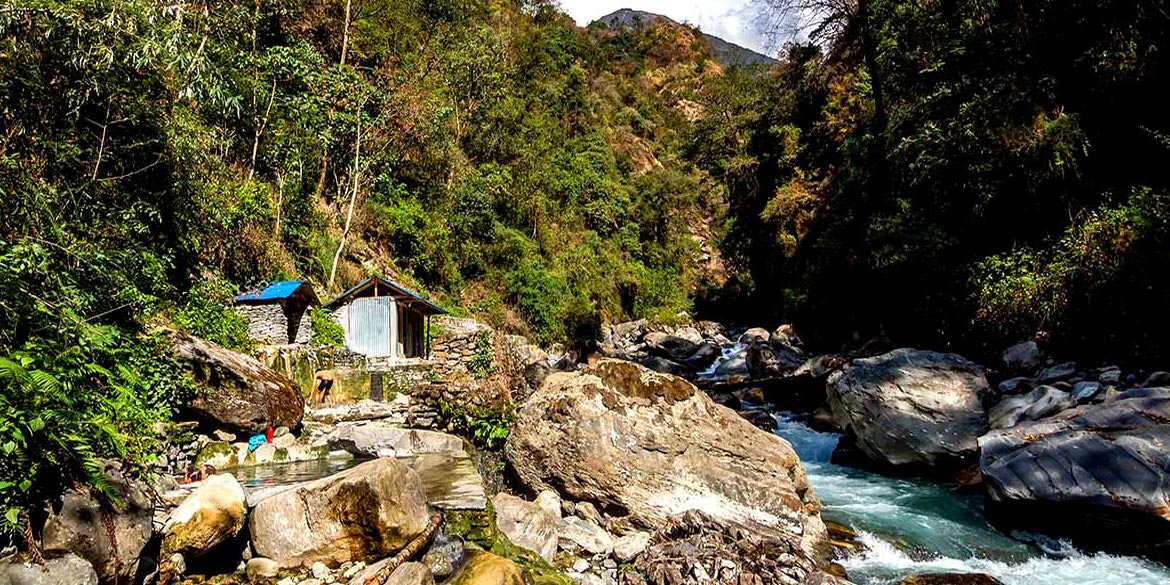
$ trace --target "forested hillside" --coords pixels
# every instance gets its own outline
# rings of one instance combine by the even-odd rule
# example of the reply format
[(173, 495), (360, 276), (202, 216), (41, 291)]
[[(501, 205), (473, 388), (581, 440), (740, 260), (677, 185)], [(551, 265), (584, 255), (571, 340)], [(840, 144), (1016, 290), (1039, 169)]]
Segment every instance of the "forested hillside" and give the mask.
[(691, 293), (704, 281), (720, 282), (715, 220), (724, 206), (718, 186), (680, 157), (687, 113), (677, 106), (720, 70), (692, 30), (587, 33), (549, 2), (310, 0), (162, 4), (144, 0), (22, 1), (0, 9), (0, 238), (0, 443), (4, 449), (0, 507), (50, 489), (61, 475), (81, 474), (101, 485), (95, 456), (137, 460), (147, 452), (148, 422), (165, 416), (189, 386), (151, 339), (139, 336), (147, 324), (174, 326), (237, 349), (248, 344), (243, 322), (229, 310), (230, 295), (270, 280), (310, 279), (324, 298), (374, 273), (400, 280), (459, 314), (470, 314), (543, 342), (587, 343), (597, 338), (601, 321), (643, 317), (667, 319), (690, 308)]
[(776, 75), (763, 79), (727, 74), (706, 87), (707, 115), (697, 124), (691, 157), (729, 187), (733, 221), (724, 248), (750, 281), (741, 286), (756, 302), (735, 309), (796, 321), (804, 334), (833, 349), (883, 336), (897, 343), (978, 351), (1035, 336), (1049, 339), (1060, 352), (1098, 362), (1104, 359), (1151, 363), (1170, 357), (1167, 341), (1170, 255), (1170, 116), (1165, 105), (1170, 14), (1164, 1), (1070, 1), (1000, 2), (949, 0), (923, 2), (767, 0), (781, 35), (791, 35), (793, 23), (815, 44), (788, 47)]

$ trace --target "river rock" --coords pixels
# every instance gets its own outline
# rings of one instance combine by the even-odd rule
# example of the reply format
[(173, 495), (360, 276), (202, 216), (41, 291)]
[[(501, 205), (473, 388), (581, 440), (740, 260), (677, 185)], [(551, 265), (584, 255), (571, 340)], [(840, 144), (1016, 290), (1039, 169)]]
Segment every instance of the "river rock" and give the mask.
[(1170, 372), (1158, 371), (1160, 372), (1155, 372), (1149, 376), (1141, 386), (1146, 388), (1159, 387), (1166, 387), (1170, 386)]
[(1025, 341), (1012, 346), (1002, 353), (1002, 360), (1004, 365), (1008, 370), (1022, 372), (1032, 372), (1040, 365), (1042, 357), (1038, 346), (1035, 341)]
[(245, 566), (245, 573), (251, 582), (259, 582), (277, 577), (280, 570), (280, 565), (271, 559), (260, 557), (249, 559)]
[[(153, 502), (142, 486), (126, 477), (115, 465), (108, 465), (104, 471), (107, 480), (120, 500), (119, 504), (105, 508), (113, 524), (116, 547), (112, 547), (103, 518), (103, 505), (86, 490), (69, 489), (52, 507), (43, 529), (42, 550), (48, 554), (74, 553), (87, 561), (103, 582), (112, 582), (118, 579), (127, 580), (136, 574), (142, 550), (153, 534)], [(76, 571), (77, 563), (69, 562), (62, 566), (62, 570)], [(110, 554), (116, 548), (117, 555)]]
[(1073, 389), (1072, 394), (1078, 403), (1087, 403), (1092, 401), (1099, 396), (1103, 389), (1101, 383), (1094, 381), (1080, 381), (1075, 384)]
[(997, 387), (998, 390), (1001, 395), (1015, 395), (1024, 393), (1030, 391), (1032, 386), (1033, 380), (1029, 378), (1021, 377), (1016, 377), (1000, 382)]
[(645, 551), (649, 544), (651, 535), (647, 532), (639, 531), (634, 531), (617, 539), (613, 547), (613, 556), (620, 562), (630, 562)]
[(187, 363), (201, 389), (185, 408), (187, 412), (202, 420), (245, 434), (263, 431), (269, 427), (296, 427), (300, 424), (304, 411), (303, 397), (295, 382), (253, 358), (198, 338), (178, 333), (172, 333), (173, 353)]
[(1026, 395), (1005, 397), (987, 412), (991, 429), (998, 429), (1009, 428), (1018, 424), (1023, 421), (1035, 421), (1060, 412), (1076, 405), (1077, 401), (1071, 394), (1051, 386), (1040, 386)]
[(1055, 382), (1064, 381), (1068, 380), (1076, 375), (1076, 362), (1066, 362), (1042, 369), (1038, 377), (1040, 382), (1044, 384), (1051, 384)]
[(603, 359), (584, 371), (552, 374), (540, 389), (522, 404), (505, 448), (506, 456), (521, 481), (534, 490), (555, 488), (565, 497), (623, 510), (648, 527), (656, 527), (690, 510), (699, 510), (721, 523), (780, 538), (811, 556), (826, 538), (817, 503), (796, 453), (785, 440), (757, 429), (680, 378), (653, 372), (630, 362)]
[(678, 362), (686, 359), (695, 354), (703, 340), (695, 330), (693, 337), (661, 332), (652, 332), (645, 335), (644, 340), (649, 350), (667, 359)]
[(333, 565), (351, 561), (371, 561), (392, 555), (425, 529), (429, 520), (422, 483), (417, 474), (396, 459), (382, 458), (362, 464), (340, 473), (305, 484), (266, 499), (254, 508), (249, 523), (253, 546), (257, 554), (277, 561), (282, 568), (297, 567), (319, 561)]
[[(389, 576), (383, 585), (434, 585), (435, 581), (434, 576), (425, 564), (416, 562), (406, 562), (395, 569)], [(366, 571), (350, 582), (351, 585), (366, 585), (366, 579), (381, 570), (382, 562), (372, 566)]]
[(19, 562), (9, 559), (0, 560), (0, 584), (5, 585), (98, 585), (100, 581), (97, 572), (89, 562), (74, 554), (70, 553), (61, 557), (47, 559), (45, 568), (33, 562)]
[(536, 552), (551, 563), (555, 556), (559, 541), (557, 527), (559, 515), (555, 516), (536, 503), (531, 503), (510, 494), (500, 492), (492, 500), (495, 511), (497, 527), (513, 544)]
[(177, 552), (189, 560), (210, 551), (217, 545), (236, 535), (244, 525), (247, 515), (247, 509), (244, 491), (237, 479), (229, 474), (218, 474), (208, 478), (172, 512), (163, 529), (162, 551), (165, 558)]
[(749, 374), (745, 352), (741, 351), (720, 363), (716, 368), (714, 374), (715, 378), (728, 378), (734, 376), (745, 376)]
[(557, 532), (560, 539), (570, 541), (591, 554), (607, 554), (612, 551), (615, 543), (612, 535), (595, 523), (575, 516), (570, 516), (562, 519), (557, 525)]
[(828, 403), (839, 426), (854, 439), (858, 448), (872, 460), (884, 465), (897, 466), (952, 467), (976, 456), (977, 438), (986, 432), (989, 424), (981, 402), (989, 387), (983, 369), (960, 356), (912, 349), (899, 349), (889, 353), (852, 362), (828, 378)]
[(756, 327), (747, 330), (738, 338), (738, 342), (745, 345), (749, 345), (759, 343), (767, 343), (770, 339), (770, 333), (765, 329), (761, 327)]
[(466, 457), (466, 445), (464, 440), (457, 436), (434, 431), (404, 428), (384, 421), (370, 421), (340, 424), (323, 439), (334, 449), (347, 451), (357, 456), (372, 457), (414, 457), (425, 454), (446, 454), (458, 457)]
[(1051, 418), (991, 432), (981, 438), (981, 470), (989, 497), (989, 510), (998, 522), (1022, 529), (1078, 538), (1077, 544), (1125, 553), (1149, 554), (1162, 559), (1170, 558), (1170, 492), (1163, 487), (1170, 484), (1170, 464), (1165, 447), (1170, 441), (1170, 388), (1125, 390), (1109, 403), (1074, 408)]
[(713, 342), (708, 341), (701, 344), (695, 352), (682, 361), (683, 364), (697, 371), (701, 371), (707, 369), (719, 359), (722, 355), (722, 351), (719, 345)]
[(938, 574), (927, 574), (912, 576), (902, 580), (899, 585), (1004, 585), (1001, 581), (989, 575), (974, 573), (940, 573)]
[(445, 585), (526, 585), (524, 570), (511, 560), (486, 552), (474, 553), (460, 569)]

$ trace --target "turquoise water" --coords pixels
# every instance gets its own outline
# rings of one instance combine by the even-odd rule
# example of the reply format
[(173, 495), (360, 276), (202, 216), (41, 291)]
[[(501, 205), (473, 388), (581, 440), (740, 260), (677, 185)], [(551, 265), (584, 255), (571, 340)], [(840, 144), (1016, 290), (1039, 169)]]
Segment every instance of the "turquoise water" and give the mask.
[(857, 585), (897, 584), (902, 578), (916, 574), (950, 572), (974, 572), (991, 574), (1009, 585), (1170, 585), (1170, 569), (1144, 559), (1100, 554), (1083, 554), (1064, 542), (1048, 542), (1043, 549), (999, 533), (983, 519), (982, 498), (927, 481), (892, 478), (833, 464), (828, 461), (838, 441), (838, 435), (815, 432), (789, 415), (777, 415), (776, 433), (790, 442), (801, 457), (812, 485), (823, 506), (822, 517), (855, 529), (865, 551), (839, 561)]

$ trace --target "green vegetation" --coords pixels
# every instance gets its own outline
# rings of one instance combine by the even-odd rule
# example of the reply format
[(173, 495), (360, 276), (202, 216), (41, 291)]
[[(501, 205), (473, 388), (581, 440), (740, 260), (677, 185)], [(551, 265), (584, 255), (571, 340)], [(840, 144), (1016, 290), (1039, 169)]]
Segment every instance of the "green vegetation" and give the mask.
[(498, 369), (495, 363), (493, 349), (491, 341), (491, 332), (486, 330), (481, 330), (475, 336), (475, 350), (468, 362), (468, 368), (470, 372), (475, 379), (485, 379), (493, 375)]
[(333, 318), (329, 311), (321, 307), (314, 307), (308, 312), (311, 322), (312, 338), (313, 344), (320, 346), (339, 347), (345, 347), (345, 330)]
[(515, 413), (510, 410), (501, 412), (488, 410), (474, 410), (454, 405), (440, 398), (439, 403), (439, 415), (449, 430), (468, 438), (478, 447), (491, 451), (497, 451), (503, 448), (515, 418)]
[(1170, 192), (1170, 124), (1163, 101), (1167, 77), (1166, 5), (1151, 3), (1044, 0), (1019, 4), (973, 0), (818, 2), (810, 0), (766, 0), (780, 15), (788, 8), (808, 16), (816, 45), (789, 45), (776, 72), (761, 79), (730, 73), (704, 86), (706, 114), (692, 129), (689, 156), (727, 187), (730, 209), (723, 249), (730, 264), (742, 268), (725, 287), (707, 292), (697, 305), (710, 312), (734, 304), (737, 313), (794, 321), (809, 341), (834, 349), (880, 335), (900, 344), (956, 348), (989, 356), (1021, 338), (1047, 336), (1055, 353), (1095, 361), (1116, 360), (1154, 364), (1170, 359), (1165, 337), (1170, 289), (1164, 276), (1168, 260), (1165, 194)]

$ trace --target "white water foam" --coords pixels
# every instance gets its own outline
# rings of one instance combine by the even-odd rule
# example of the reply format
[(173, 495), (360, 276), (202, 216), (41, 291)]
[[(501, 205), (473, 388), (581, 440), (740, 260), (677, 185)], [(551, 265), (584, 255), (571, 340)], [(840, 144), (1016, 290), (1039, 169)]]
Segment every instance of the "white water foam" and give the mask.
[(1091, 555), (1077, 554), (1064, 558), (1035, 557), (1019, 563), (1009, 563), (976, 558), (965, 560), (943, 557), (924, 560), (916, 560), (886, 541), (868, 532), (859, 532), (859, 539), (867, 549), (864, 553), (846, 559), (841, 562), (852, 580), (859, 585), (880, 585), (895, 584), (908, 575), (936, 573), (983, 573), (991, 575), (1010, 585), (1164, 585), (1170, 582), (1170, 573), (1163, 567), (1141, 559), (1100, 554)]
[(1140, 558), (1080, 553), (1068, 543), (1032, 536), (1023, 539), (1043, 546), (1035, 546), (1003, 534), (991, 527), (982, 514), (982, 499), (929, 481), (888, 477), (830, 463), (831, 455), (839, 440), (839, 435), (814, 431), (789, 414), (777, 414), (776, 434), (789, 441), (802, 459), (810, 481), (823, 506), (822, 516), (855, 529), (865, 551), (840, 561), (856, 585), (895, 585), (908, 576), (930, 573), (987, 573), (1010, 585), (1170, 585), (1170, 569)]

